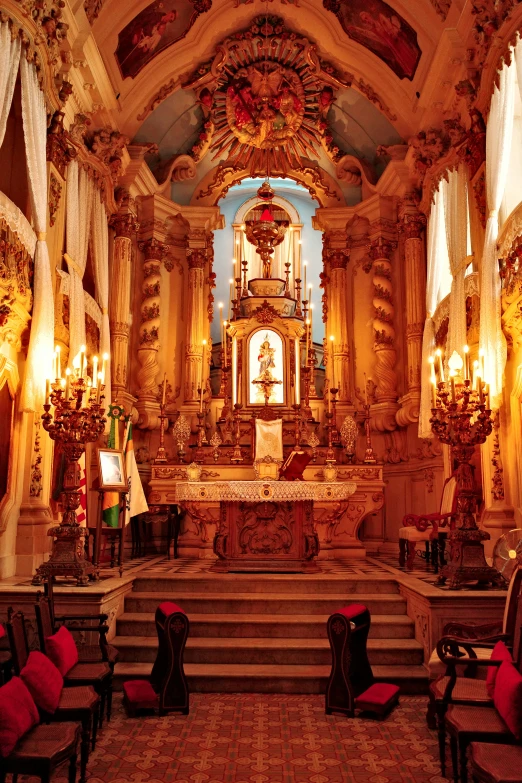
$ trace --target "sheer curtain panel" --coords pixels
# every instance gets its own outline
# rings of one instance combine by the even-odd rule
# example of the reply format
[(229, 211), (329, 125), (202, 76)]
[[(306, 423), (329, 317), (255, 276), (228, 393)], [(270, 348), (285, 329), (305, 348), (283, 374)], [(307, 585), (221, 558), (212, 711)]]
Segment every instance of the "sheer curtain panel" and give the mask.
[(458, 169), (448, 172), (448, 182), (442, 182), (445, 189), (444, 209), (445, 213), (445, 223), (450, 270), (452, 278), (449, 307), (449, 326), (446, 353), (448, 360), (455, 350), (463, 357), (463, 346), (467, 343), (466, 328), (465, 283), (465, 274), (468, 261), (467, 254), (467, 187), (465, 167), (461, 164)]
[(428, 223), (427, 252), (426, 316), (424, 328), (422, 349), (421, 398), (418, 432), (420, 438), (431, 438), (433, 435), (430, 424), (431, 410), (431, 387), (429, 357), (435, 352), (435, 328), (433, 316), (439, 302), (439, 294), (441, 286), (441, 280), (444, 269), (440, 259), (445, 257), (446, 240), (443, 198), (440, 189), (435, 192)]
[(510, 152), (513, 131), (515, 68), (504, 65), (499, 75), (499, 87), (494, 89), (487, 126), (486, 141), (486, 189), (489, 212), (486, 226), (481, 274), (480, 319), (480, 347), (484, 354), (484, 364), (485, 380), (490, 386), (490, 402), (493, 407), (499, 407), (501, 399), (504, 366), (506, 361), (506, 344), (501, 325), (501, 283), (499, 274), (496, 247), (499, 228), (498, 212), (508, 177)]
[(4, 139), (7, 121), (11, 105), (20, 59), (20, 51), (21, 47), (19, 34), (13, 39), (10, 26), (8, 22), (0, 22), (0, 147)]
[(39, 85), (34, 65), (28, 62), (23, 51), (20, 60), (22, 109), (22, 114), (33, 221), (37, 236), (34, 260), (34, 284), (32, 318), (24, 384), (22, 390), (20, 405), (22, 410), (35, 411), (43, 404), (46, 379), (51, 377), (54, 348), (54, 302), (52, 281), (48, 249), (46, 240), (47, 198), (47, 174), (46, 151), (47, 118), (44, 97)]
[[(96, 299), (102, 314), (100, 333), (100, 355), (106, 353), (110, 355), (110, 333), (108, 309), (109, 289), (109, 279), (108, 260), (109, 248), (107, 215), (98, 189), (95, 189), (93, 199), (92, 234), (92, 247), (96, 292)], [(106, 364), (105, 379), (105, 401), (106, 407), (112, 402), (111, 395), (111, 373), (110, 360)]]

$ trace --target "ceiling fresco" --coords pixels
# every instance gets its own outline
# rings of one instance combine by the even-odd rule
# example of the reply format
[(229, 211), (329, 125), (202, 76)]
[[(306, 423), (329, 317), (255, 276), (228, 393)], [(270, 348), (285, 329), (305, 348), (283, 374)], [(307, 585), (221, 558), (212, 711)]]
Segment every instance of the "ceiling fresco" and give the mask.
[(210, 10), (213, 0), (155, 0), (136, 15), (119, 33), (115, 56), (123, 79), (129, 77), (134, 78), (155, 56), (171, 45), (184, 38), (200, 14)]
[(336, 14), (346, 34), (352, 39), (368, 49), (387, 64), (400, 79), (413, 79), (422, 52), (418, 45), (416, 32), (394, 9), (382, 0), (323, 0), (324, 7)]

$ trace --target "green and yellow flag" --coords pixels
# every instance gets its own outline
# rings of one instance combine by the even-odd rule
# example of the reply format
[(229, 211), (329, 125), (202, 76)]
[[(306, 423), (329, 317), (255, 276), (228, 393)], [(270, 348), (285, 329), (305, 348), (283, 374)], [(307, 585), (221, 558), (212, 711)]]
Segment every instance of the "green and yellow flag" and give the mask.
[[(103, 502), (103, 521), (108, 527), (117, 528), (119, 523), (120, 497), (120, 493), (113, 491), (108, 491), (104, 493)], [(107, 447), (116, 449), (119, 448), (119, 431), (118, 422), (123, 412), (122, 407), (110, 404), (108, 416), (110, 420), (110, 430), (108, 438)]]

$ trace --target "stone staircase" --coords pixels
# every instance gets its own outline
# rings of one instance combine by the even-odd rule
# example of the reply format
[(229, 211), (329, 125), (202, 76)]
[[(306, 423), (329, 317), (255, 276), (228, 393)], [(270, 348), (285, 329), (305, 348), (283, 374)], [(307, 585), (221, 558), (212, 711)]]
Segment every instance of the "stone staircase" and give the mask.
[(187, 612), (190, 622), (190, 633), (185, 653), (185, 669), (192, 692), (236, 692), (323, 693), (330, 670), (331, 655), (326, 632), (327, 617), (334, 611), (352, 602), (364, 603), (371, 610), (372, 622), (368, 644), (369, 656), (376, 679), (400, 684), (404, 692), (417, 693), (427, 689), (427, 672), (422, 663), (423, 653), (421, 644), (414, 639), (414, 623), (406, 614), (406, 601), (400, 596), (397, 583), (393, 578), (369, 576), (274, 574), (175, 574), (137, 576), (132, 592), (127, 595), (123, 614), (117, 619), (117, 635), (113, 642), (120, 652), (120, 662), (116, 665), (115, 676), (117, 687), (126, 679), (148, 676), (155, 658), (157, 645), (154, 614), (158, 604), (165, 600), (175, 601)]

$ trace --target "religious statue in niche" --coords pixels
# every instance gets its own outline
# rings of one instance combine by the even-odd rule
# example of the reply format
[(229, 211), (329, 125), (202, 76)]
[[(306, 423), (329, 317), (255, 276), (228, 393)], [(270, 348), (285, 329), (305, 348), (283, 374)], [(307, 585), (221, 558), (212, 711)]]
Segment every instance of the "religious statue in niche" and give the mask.
[(155, 0), (143, 9), (120, 31), (115, 56), (119, 66), (122, 78), (135, 78), (142, 68), (164, 49), (174, 43), (184, 38), (200, 14), (210, 9), (212, 0)]
[(284, 402), (282, 341), (280, 336), (272, 330), (260, 330), (253, 335), (250, 341), (249, 357), (250, 375), (250, 388), (249, 403), (254, 404), (280, 404)]
[(323, 0), (323, 5), (337, 16), (343, 28), (349, 37), (368, 49), (387, 64), (399, 78), (413, 79), (422, 52), (418, 45), (416, 32), (391, 6), (381, 0)]

